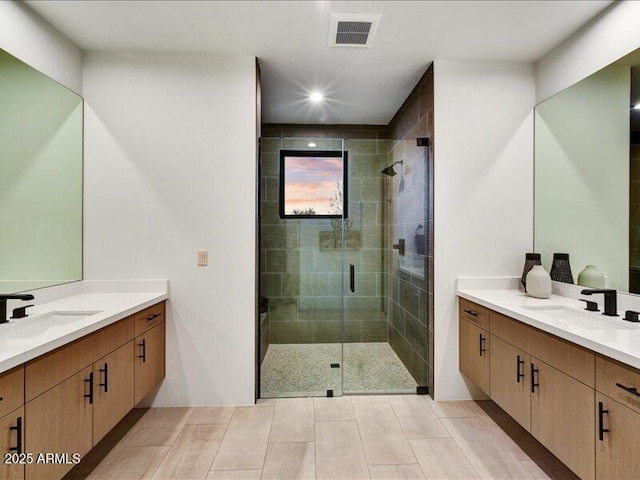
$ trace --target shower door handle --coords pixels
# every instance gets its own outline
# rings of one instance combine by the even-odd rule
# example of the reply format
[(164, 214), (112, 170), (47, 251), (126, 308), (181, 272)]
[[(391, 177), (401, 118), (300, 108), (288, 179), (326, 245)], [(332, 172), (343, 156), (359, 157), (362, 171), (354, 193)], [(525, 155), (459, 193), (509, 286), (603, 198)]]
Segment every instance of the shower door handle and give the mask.
[(355, 293), (355, 265), (351, 264), (350, 265), (350, 291), (353, 293)]

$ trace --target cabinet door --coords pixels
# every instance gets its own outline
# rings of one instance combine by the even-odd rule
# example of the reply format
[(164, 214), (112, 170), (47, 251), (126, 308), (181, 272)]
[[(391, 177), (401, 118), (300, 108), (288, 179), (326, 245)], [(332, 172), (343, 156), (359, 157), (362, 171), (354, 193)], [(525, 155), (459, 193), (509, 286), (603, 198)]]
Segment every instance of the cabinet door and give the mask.
[(582, 479), (593, 479), (595, 472), (595, 440), (594, 409), (595, 391), (589, 387), (532, 356), (530, 366), (531, 377), (530, 382), (534, 390), (531, 394), (531, 434)]
[(530, 395), (531, 391), (530, 378), (530, 359), (529, 355), (491, 334), (490, 381), (491, 398), (513, 418), (527, 430), (530, 430)]
[(478, 327), (466, 320), (460, 318), (459, 325), (459, 369), (465, 375), (487, 394), (490, 394), (490, 339), (487, 331)]
[(134, 342), (131, 341), (112, 353), (101, 359), (93, 365), (94, 392), (95, 396), (93, 414), (93, 444), (95, 446), (134, 406)]
[(8, 463), (4, 462), (4, 457), (6, 453), (26, 453), (24, 446), (24, 407), (21, 407), (0, 418), (0, 452), (2, 455), (2, 460), (0, 463), (0, 480), (17, 480), (24, 479), (24, 464)]
[(596, 395), (596, 477), (602, 479), (609, 478), (619, 480), (637, 480), (640, 476), (640, 457), (637, 450), (640, 443), (640, 414), (613, 400), (597, 392)]
[(25, 405), (25, 451), (33, 453), (34, 457), (41, 453), (68, 454), (69, 463), (35, 463), (25, 466), (27, 480), (38, 479), (55, 480), (61, 478), (72, 468), (71, 454), (79, 454), (81, 458), (92, 448), (92, 416), (93, 404), (90, 396), (92, 388), (92, 367), (88, 367), (30, 401)]
[(135, 403), (136, 405), (148, 394), (153, 390), (165, 376), (165, 322), (162, 323), (152, 328), (136, 338), (135, 343)]

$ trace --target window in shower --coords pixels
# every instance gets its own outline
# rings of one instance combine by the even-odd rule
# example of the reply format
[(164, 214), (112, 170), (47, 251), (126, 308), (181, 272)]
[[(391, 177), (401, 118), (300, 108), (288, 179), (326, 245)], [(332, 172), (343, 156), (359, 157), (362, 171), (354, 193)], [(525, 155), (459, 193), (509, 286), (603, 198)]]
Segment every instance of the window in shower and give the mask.
[(340, 218), (347, 217), (347, 152), (333, 151), (284, 150), (280, 151), (280, 218)]

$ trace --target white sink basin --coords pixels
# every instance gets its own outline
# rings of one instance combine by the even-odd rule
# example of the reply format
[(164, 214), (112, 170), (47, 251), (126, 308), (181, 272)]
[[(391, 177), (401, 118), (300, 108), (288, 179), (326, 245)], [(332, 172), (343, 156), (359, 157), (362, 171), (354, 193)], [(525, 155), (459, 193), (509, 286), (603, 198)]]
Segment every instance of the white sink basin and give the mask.
[(55, 311), (49, 313), (43, 314), (33, 318), (14, 320), (7, 324), (0, 326), (0, 343), (9, 343), (13, 345), (20, 343), (28, 343), (35, 337), (47, 334), (51, 334), (63, 329), (70, 325), (85, 319), (100, 312), (101, 311)]
[(600, 312), (591, 312), (583, 311), (564, 306), (554, 305), (530, 305), (528, 306), (522, 306), (523, 309), (538, 312), (539, 314), (552, 319), (554, 323), (564, 327), (576, 327), (580, 329), (591, 330), (602, 330), (605, 326), (609, 326), (613, 325), (620, 329), (634, 329), (639, 327), (624, 321), (617, 317), (610, 317), (602, 315)]

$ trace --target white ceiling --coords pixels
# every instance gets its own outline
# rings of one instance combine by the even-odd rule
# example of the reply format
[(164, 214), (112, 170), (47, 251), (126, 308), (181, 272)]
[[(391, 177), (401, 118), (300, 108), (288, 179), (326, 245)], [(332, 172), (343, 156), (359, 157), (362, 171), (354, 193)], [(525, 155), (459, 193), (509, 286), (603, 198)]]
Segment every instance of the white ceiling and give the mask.
[[(257, 1), (251, 2), (201, 1), (42, 1), (27, 0), (27, 4), (83, 50), (116, 50), (182, 52), (205, 52), (258, 56), (263, 76), (263, 121), (283, 123), (348, 123), (387, 124), (432, 60), (536, 61), (608, 6), (613, 1), (548, 1), (363, 1), (347, 2), (309, 1)], [(372, 49), (346, 48), (328, 48), (329, 15), (331, 11), (381, 13), (382, 17)], [(311, 90), (322, 90), (328, 99), (320, 105), (310, 105), (306, 97)]]

